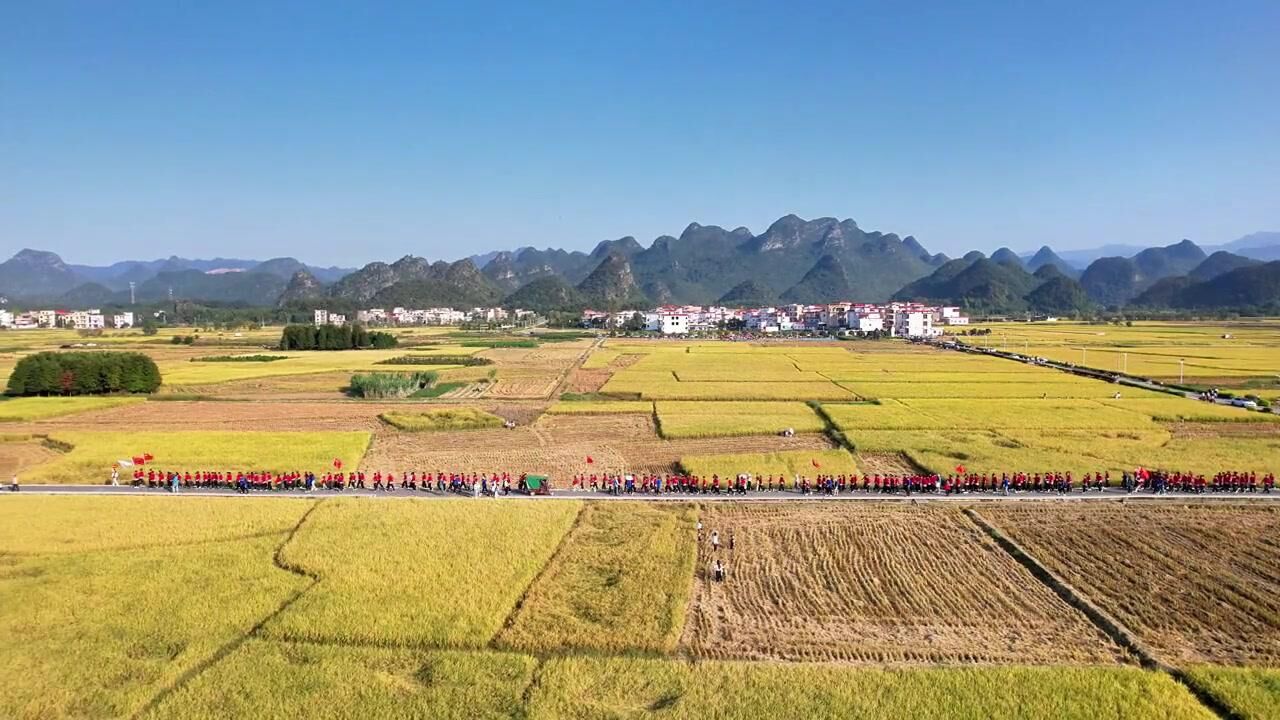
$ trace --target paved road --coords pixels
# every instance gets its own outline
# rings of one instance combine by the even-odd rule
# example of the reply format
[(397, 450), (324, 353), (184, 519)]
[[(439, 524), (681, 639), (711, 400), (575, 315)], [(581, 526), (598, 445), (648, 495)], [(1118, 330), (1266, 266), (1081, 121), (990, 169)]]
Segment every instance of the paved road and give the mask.
[[(804, 495), (794, 491), (748, 493), (744, 496), (724, 494), (613, 495), (603, 492), (560, 490), (549, 496), (533, 496), (537, 500), (578, 499), (612, 501), (697, 502), (713, 501), (797, 502), (827, 501), (856, 502), (896, 501), (953, 502), (965, 503), (978, 501), (1019, 502), (1176, 501), (1198, 500), (1280, 502), (1280, 493), (1216, 493), (1197, 494), (1170, 492), (1162, 495), (1146, 492), (1129, 493), (1114, 488), (1105, 491), (1075, 492), (1065, 495), (1043, 492), (1011, 493), (1008, 497), (997, 493), (979, 493), (951, 495), (932, 494), (892, 495), (857, 491), (831, 495), (816, 494)], [(298, 490), (255, 491), (244, 497), (279, 498), (353, 497), (377, 499), (422, 499), (494, 501), (490, 497), (478, 498), (450, 493), (405, 490), (385, 491), (356, 490), (332, 491), (318, 489), (311, 493)], [(127, 486), (83, 485), (23, 485), (18, 494), (142, 496), (168, 496), (165, 490)], [(242, 497), (238, 492), (224, 488), (184, 489), (177, 494), (182, 497)], [(515, 494), (497, 499), (525, 498)], [(0, 491), (0, 499), (15, 494)]]

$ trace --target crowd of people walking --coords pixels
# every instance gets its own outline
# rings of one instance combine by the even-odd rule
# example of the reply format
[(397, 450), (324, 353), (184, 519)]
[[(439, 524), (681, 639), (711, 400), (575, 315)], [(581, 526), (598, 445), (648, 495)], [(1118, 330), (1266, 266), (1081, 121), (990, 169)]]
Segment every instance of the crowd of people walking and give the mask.
[[(1088, 472), (1077, 478), (1069, 471), (999, 473), (901, 474), (821, 474), (814, 477), (741, 474), (731, 477), (678, 474), (580, 474), (573, 476), (567, 489), (615, 495), (751, 495), (787, 493), (805, 495), (877, 494), (881, 495), (1058, 494), (1101, 492), (1113, 489), (1133, 493), (1271, 493), (1275, 487), (1275, 474), (1244, 471), (1222, 471), (1211, 476), (1188, 472), (1139, 469), (1114, 475), (1109, 471)], [(489, 497), (530, 491), (528, 473), (394, 472), (281, 472), (246, 470), (173, 471), (139, 467), (133, 471), (132, 486), (171, 490), (230, 488), (239, 492), (296, 490), (311, 491), (366, 490), (376, 492), (413, 491)], [(113, 467), (109, 484), (120, 485), (119, 471)]]

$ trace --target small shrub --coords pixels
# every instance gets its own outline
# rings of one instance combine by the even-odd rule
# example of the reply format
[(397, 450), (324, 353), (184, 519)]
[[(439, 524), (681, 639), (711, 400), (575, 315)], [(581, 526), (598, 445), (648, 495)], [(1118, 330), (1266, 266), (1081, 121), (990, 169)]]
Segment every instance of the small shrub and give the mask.
[(374, 373), (353, 375), (349, 386), (351, 394), (367, 399), (406, 398), (435, 386), (438, 375), (433, 372), (418, 372), (416, 373)]

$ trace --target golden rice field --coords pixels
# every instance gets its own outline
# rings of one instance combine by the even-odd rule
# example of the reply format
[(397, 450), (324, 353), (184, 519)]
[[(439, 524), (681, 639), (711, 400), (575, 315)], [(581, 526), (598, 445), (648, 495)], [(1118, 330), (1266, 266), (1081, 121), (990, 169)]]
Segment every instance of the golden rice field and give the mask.
[(977, 326), (991, 329), (991, 335), (966, 340), (983, 345), (1111, 371), (1122, 371), (1141, 376), (1176, 382), (1181, 375), (1188, 384), (1255, 389), (1279, 397), (1280, 360), (1273, 349), (1280, 346), (1280, 321), (1254, 319), (1227, 323), (1137, 322), (1131, 327), (1062, 322), (1054, 323), (1007, 323)]
[(478, 503), (474, 501), (379, 503), (335, 498), (320, 505), (281, 555), (281, 563), (318, 579), (314, 589), (264, 626), (265, 635), (283, 640), (387, 644), (431, 648), (483, 648), (499, 632), (517, 599), (552, 555), (580, 509), (579, 503), (501, 499)]
[(858, 472), (858, 466), (853, 456), (843, 449), (807, 451), (785, 451), (766, 453), (745, 453), (684, 456), (680, 460), (680, 466), (686, 472), (695, 476), (709, 478), (716, 475), (723, 479), (731, 479), (744, 472), (754, 476), (787, 478), (789, 483), (797, 475), (813, 476), (819, 474), (848, 474)]
[(657, 505), (642, 503), (594, 503), (586, 505), (559, 551), (531, 587), (510, 624), (498, 637), (500, 647), (541, 653), (575, 649), (614, 652), (642, 651), (673, 652), (683, 627), (696, 551), (695, 526), (697, 510), (689, 505)]
[(650, 414), (654, 409), (652, 402), (642, 401), (558, 401), (550, 406), (546, 412), (553, 414), (626, 414), (635, 413)]
[(819, 718), (825, 720), (905, 718), (924, 720), (1011, 720), (1029, 718), (1089, 720), (1099, 718), (1142, 720), (1210, 720), (1215, 716), (1171, 678), (1133, 668), (989, 668), (888, 670), (820, 665), (793, 665), (716, 662), (687, 663), (661, 659), (568, 657), (548, 661), (531, 701), (530, 717), (561, 720), (602, 720), (610, 718), (654, 716), (693, 720), (712, 717), (733, 720), (763, 718)]
[(139, 403), (145, 401), (143, 396), (107, 396), (105, 397), (31, 397), (0, 399), (0, 422), (26, 422)]
[[(120, 428), (102, 431), (60, 430), (49, 435), (50, 440), (67, 449), (57, 459), (28, 471), (22, 480), (27, 483), (80, 484), (100, 484), (107, 480), (111, 467), (119, 461), (147, 454), (154, 456), (149, 465), (160, 469), (180, 471), (211, 470), (233, 471), (253, 469), (282, 472), (311, 470), (323, 473), (338, 458), (347, 467), (357, 467), (369, 445), (370, 433), (334, 431), (300, 432), (212, 431), (130, 432)], [(146, 404), (146, 411), (161, 413), (168, 412), (164, 404)], [(127, 478), (133, 469), (124, 467), (122, 474)], [(181, 417), (174, 417), (174, 425), (181, 427)]]
[[(3, 718), (583, 718), (1213, 718), (1184, 684), (1139, 664), (954, 508), (905, 504), (719, 505), (692, 496), (668, 503), (501, 499), (369, 500), (324, 492), (287, 499), (246, 498), (42, 496), (26, 491), (35, 483), (104, 483), (112, 463), (148, 452), (162, 469), (328, 470), (334, 458), (369, 471), (549, 469), (560, 488), (572, 472), (609, 470), (796, 478), (914, 466), (937, 472), (1120, 471), (1141, 467), (1213, 473), (1224, 469), (1280, 472), (1280, 418), (1122, 387), (1030, 365), (886, 341), (823, 343), (608, 340), (588, 354), (586, 342), (528, 348), (467, 347), (441, 332), (414, 354), (483, 353), (495, 366), (431, 369), (472, 386), (448, 397), (373, 406), (337, 392), (348, 373), (407, 369), (374, 363), (407, 350), (299, 353), (272, 363), (190, 362), (197, 356), (261, 353), (279, 330), (205, 336), (193, 347), (170, 345), (168, 334), (108, 333), (96, 343), (146, 352), (160, 363), (168, 392), (250, 397), (256, 402), (142, 403), (130, 398), (0, 400), (8, 467), (20, 467), (24, 493), (0, 493), (0, 707)], [(1275, 718), (1280, 703), (1270, 544), (1277, 526), (1271, 509), (1232, 504), (1144, 507), (1129, 502), (1106, 507), (1060, 502), (977, 510), (1105, 609), (1239, 717)], [(1280, 322), (1222, 325), (1138, 323), (1134, 326), (1001, 325), (981, 342), (1023, 342), (1034, 355), (1081, 353), (1164, 372), (1180, 357), (1189, 375), (1261, 389), (1278, 360)], [(23, 354), (83, 340), (74, 334), (40, 332), (1, 338), (0, 374)], [(726, 584), (710, 580), (711, 547), (693, 531), (697, 522), (736, 539)], [(451, 432), (485, 416), (519, 419), (518, 428)], [(389, 422), (445, 431), (406, 433)]]
[[(501, 500), (372, 501), (318, 496), (299, 499), (51, 496), (0, 494), (0, 669), (5, 678), (0, 717), (146, 719), (418, 717), (447, 718), (887, 718), (1214, 718), (1188, 689), (1164, 673), (1141, 669), (952, 507), (820, 504), (776, 506)], [(1143, 527), (1108, 517), (1086, 531), (1099, 543), (1074, 543), (1060, 571), (1109, 609), (1146, 578), (1165, 575), (1124, 618), (1141, 632), (1158, 632), (1218, 660), (1229, 660), (1235, 612), (1261, 628), (1268, 622), (1243, 595), (1181, 635), (1159, 612), (1200, 597), (1164, 597), (1179, 581), (1166, 545), (1194, 537), (1231, 544), (1275, 523), (1273, 515), (1218, 504), (1192, 510), (1180, 531), (1181, 508), (1162, 508)], [(1280, 698), (1271, 669), (1190, 665), (1188, 678), (1245, 717), (1272, 717)], [(1046, 553), (1063, 531), (1076, 540), (1082, 508), (1040, 505), (993, 519)], [(1265, 574), (1266, 560), (1244, 562), (1228, 553), (1194, 566), (1195, 582), (1224, 598), (1246, 578), (1239, 568)], [(727, 584), (711, 583), (705, 565), (715, 552), (693, 532), (697, 520), (737, 544), (719, 551), (731, 568)], [(1266, 630), (1250, 646), (1267, 650), (1275, 630)], [(742, 657), (787, 658), (768, 662), (742, 661)]]
[(443, 407), (417, 411), (410, 410), (386, 412), (378, 415), (384, 422), (400, 430), (411, 432), (469, 430), (503, 427), (504, 419), (476, 408), (464, 407), (457, 408)]
[(801, 402), (723, 402), (660, 401), (655, 403), (660, 435), (669, 438), (693, 438), (761, 435), (775, 435), (790, 428), (798, 433), (821, 432), (826, 425), (812, 408)]

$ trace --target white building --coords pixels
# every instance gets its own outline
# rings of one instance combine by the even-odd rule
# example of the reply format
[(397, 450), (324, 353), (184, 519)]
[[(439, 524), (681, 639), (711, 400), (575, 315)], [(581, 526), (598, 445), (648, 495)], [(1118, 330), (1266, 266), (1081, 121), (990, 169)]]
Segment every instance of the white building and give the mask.
[(132, 311), (115, 314), (112, 316), (112, 323), (115, 329), (132, 328), (134, 324), (134, 315)]
[(90, 310), (76, 311), (67, 314), (65, 322), (68, 326), (77, 330), (99, 330), (105, 328), (105, 319), (99, 309), (91, 309)]
[(933, 326), (933, 314), (929, 309), (911, 308), (906, 308), (894, 311), (893, 320), (892, 335), (897, 337), (918, 338), (926, 338), (935, 337), (941, 334), (941, 330)]
[(665, 335), (681, 335), (688, 334), (689, 330), (689, 316), (683, 313), (663, 313), (660, 317), (660, 331)]
[(12, 313), (6, 310), (0, 309), (0, 327), (11, 328), (14, 326), (14, 317)]
[(52, 328), (56, 327), (58, 318), (57, 311), (53, 310), (37, 310), (35, 314), (37, 325), (42, 328)]
[(962, 325), (968, 325), (970, 319), (960, 313), (960, 308), (952, 306), (939, 308), (937, 320), (942, 323), (949, 326)]
[(855, 306), (846, 312), (844, 325), (851, 331), (862, 333), (868, 333), (885, 330), (885, 312), (878, 306), (870, 305)]

